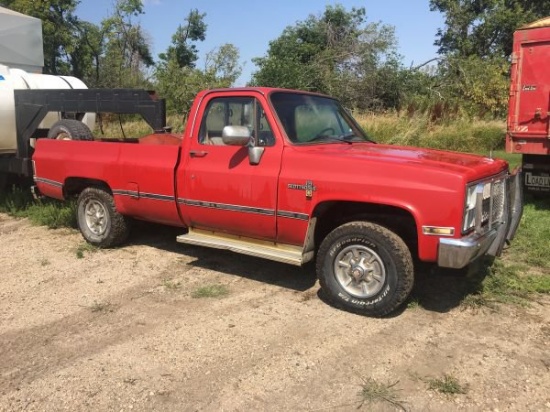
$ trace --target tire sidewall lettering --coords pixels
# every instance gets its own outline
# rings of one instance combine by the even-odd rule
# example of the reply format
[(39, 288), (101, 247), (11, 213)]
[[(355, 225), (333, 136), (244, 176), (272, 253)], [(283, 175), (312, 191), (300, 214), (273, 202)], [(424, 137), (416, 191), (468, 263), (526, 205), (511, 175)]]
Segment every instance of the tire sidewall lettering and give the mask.
[(379, 248), (377, 245), (371, 242), (367, 239), (363, 237), (352, 237), (354, 238), (349, 238), (338, 242), (331, 247), (329, 251), (329, 255), (332, 259), (342, 248), (351, 244), (360, 244), (368, 247), (373, 250), (377, 251)]

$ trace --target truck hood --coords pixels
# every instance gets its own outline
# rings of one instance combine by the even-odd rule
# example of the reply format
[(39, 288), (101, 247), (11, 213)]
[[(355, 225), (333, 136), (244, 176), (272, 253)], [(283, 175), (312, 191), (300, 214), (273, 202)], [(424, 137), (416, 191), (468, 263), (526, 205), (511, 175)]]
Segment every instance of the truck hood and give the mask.
[(336, 143), (307, 146), (308, 150), (320, 156), (327, 156), (333, 159), (337, 157), (344, 157), (350, 161), (354, 159), (358, 161), (367, 161), (379, 163), (389, 163), (435, 169), (439, 171), (463, 175), (467, 181), (472, 181), (486, 176), (498, 174), (507, 168), (507, 163), (500, 159), (493, 159), (481, 156), (463, 153), (412, 147), (365, 143), (359, 143), (345, 144)]

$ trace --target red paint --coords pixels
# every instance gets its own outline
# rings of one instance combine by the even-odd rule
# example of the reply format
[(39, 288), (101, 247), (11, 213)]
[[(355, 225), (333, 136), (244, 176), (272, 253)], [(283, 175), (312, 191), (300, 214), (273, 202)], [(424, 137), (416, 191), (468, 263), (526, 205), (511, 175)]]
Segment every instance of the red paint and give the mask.
[[(173, 225), (208, 229), (286, 244), (303, 245), (308, 227), (308, 220), (333, 202), (342, 201), (390, 206), (404, 210), (414, 218), (417, 228), (419, 257), (426, 261), (436, 261), (438, 237), (422, 235), (422, 225), (450, 227), (456, 228), (454, 237), (459, 238), (462, 224), (466, 184), (500, 173), (507, 168), (506, 162), (470, 155), (406, 147), (376, 145), (371, 143), (295, 145), (290, 142), (270, 103), (269, 94), (277, 90), (266, 88), (242, 88), (199, 92), (192, 107), (182, 141), (176, 136), (159, 134), (144, 137), (137, 143), (38, 140), (34, 157), (38, 188), (44, 194), (58, 198), (66, 196), (71, 179), (91, 179), (102, 182), (113, 191), (117, 208), (121, 213), (141, 219)], [(261, 116), (268, 124), (275, 140), (274, 145), (266, 147), (259, 165), (250, 165), (247, 147), (206, 145), (200, 143), (201, 124), (206, 107), (213, 98), (236, 97), (253, 97), (266, 113)], [(309, 199), (301, 186), (310, 180), (315, 187)]]
[(506, 147), (508, 152), (514, 153), (550, 155), (550, 72), (548, 68), (550, 60), (550, 25), (539, 27), (531, 27), (520, 29), (514, 33), (510, 94), (507, 124), (508, 129)]

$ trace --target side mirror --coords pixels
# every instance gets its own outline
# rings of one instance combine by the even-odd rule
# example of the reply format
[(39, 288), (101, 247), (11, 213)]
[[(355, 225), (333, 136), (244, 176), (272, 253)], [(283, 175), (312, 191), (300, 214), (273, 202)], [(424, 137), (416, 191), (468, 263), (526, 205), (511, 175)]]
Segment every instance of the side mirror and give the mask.
[(244, 146), (248, 145), (248, 156), (250, 165), (258, 165), (265, 150), (265, 147), (255, 146), (250, 129), (245, 126), (240, 126), (230, 125), (224, 127), (222, 131), (222, 140), (225, 145), (238, 146)]
[(238, 146), (244, 146), (250, 143), (251, 137), (251, 132), (247, 126), (240, 126), (230, 125), (224, 127), (222, 131), (222, 140), (225, 145)]
[(258, 165), (265, 150), (265, 147), (253, 146), (249, 146), (248, 149), (249, 161), (250, 165)]

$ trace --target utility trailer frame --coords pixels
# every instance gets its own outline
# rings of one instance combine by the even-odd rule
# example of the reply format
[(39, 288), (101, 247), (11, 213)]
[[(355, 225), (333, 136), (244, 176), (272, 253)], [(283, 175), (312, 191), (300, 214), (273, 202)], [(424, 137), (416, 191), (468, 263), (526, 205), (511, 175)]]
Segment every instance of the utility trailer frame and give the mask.
[(60, 112), (63, 118), (73, 118), (79, 120), (88, 112), (123, 114), (139, 114), (155, 132), (163, 133), (166, 129), (166, 107), (165, 100), (157, 98), (156, 93), (140, 89), (45, 89), (41, 90), (14, 90), (17, 142), (17, 153), (0, 157), (0, 173), (7, 173), (31, 178), (33, 172), (31, 159), (33, 150), (30, 144), (31, 138), (44, 138), (47, 134), (47, 130), (37, 128), (48, 112)]

